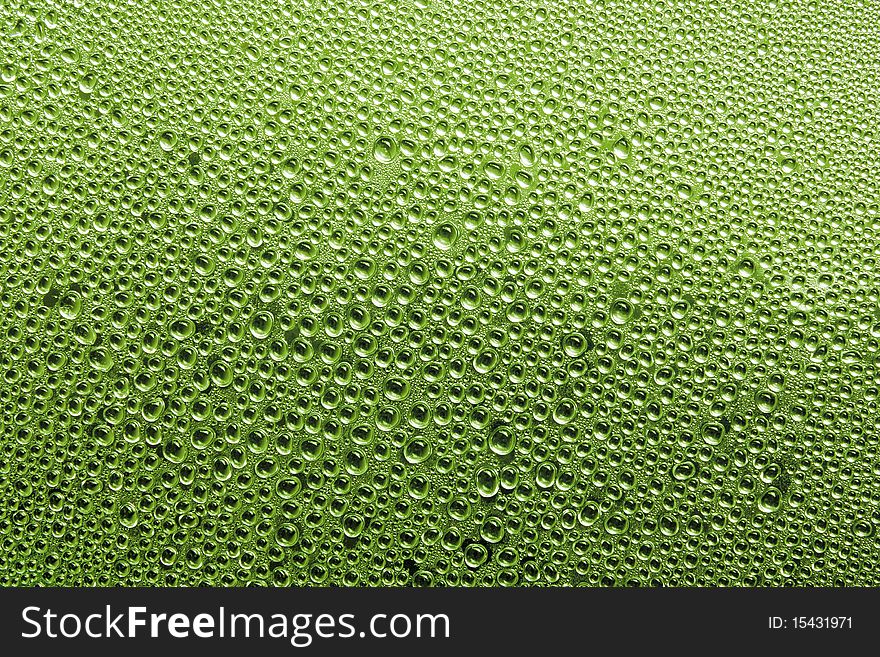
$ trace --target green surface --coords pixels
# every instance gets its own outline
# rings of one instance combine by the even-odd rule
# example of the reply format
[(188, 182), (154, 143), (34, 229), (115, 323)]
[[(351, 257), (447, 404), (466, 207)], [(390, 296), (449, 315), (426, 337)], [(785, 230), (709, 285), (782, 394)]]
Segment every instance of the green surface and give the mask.
[(24, 3), (6, 0), (0, 6), (0, 579), (3, 585), (789, 585), (876, 585), (880, 486), (877, 452), (878, 342), (878, 74), (880, 7), (873, 2), (355, 2), (85, 1)]

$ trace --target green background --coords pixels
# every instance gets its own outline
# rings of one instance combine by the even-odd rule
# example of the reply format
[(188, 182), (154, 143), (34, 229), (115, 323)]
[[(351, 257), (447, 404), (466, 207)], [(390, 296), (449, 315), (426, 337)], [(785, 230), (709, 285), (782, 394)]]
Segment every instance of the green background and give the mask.
[(868, 2), (571, 1), (475, 2), (58, 1), (25, 3), (7, 0), (0, 5), (0, 577), (2, 585), (753, 586), (876, 584), (878, 346), (877, 106), (880, 5)]

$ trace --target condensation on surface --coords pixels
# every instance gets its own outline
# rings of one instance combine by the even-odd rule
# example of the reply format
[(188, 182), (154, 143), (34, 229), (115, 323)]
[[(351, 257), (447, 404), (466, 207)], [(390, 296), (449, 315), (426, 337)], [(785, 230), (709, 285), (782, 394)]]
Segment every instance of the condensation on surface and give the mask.
[(0, 580), (3, 585), (689, 586), (876, 585), (880, 487), (877, 432), (880, 229), (876, 140), (880, 6), (861, 2), (547, 1), (508, 2), (18, 1), (0, 3)]

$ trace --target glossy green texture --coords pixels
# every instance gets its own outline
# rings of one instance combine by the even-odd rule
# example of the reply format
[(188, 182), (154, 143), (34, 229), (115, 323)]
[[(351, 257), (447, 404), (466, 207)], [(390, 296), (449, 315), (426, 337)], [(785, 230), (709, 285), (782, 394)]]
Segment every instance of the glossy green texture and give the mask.
[(879, 6), (868, 2), (634, 2), (272, 1), (13, 2), (0, 8), (0, 585), (515, 585), (877, 585), (880, 472), (877, 430), (880, 230), (877, 159)]

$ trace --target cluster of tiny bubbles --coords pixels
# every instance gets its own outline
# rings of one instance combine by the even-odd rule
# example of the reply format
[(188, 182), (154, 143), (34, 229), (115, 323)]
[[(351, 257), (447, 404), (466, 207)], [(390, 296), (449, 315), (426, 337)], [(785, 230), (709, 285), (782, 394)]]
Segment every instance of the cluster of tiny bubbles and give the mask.
[(0, 3), (0, 451), (0, 585), (437, 586), (692, 586), (877, 585), (880, 581), (878, 418), (880, 326), (880, 162), (877, 151), (880, 4), (808, 0), (578, 0), (499, 2), (480, 0), (191, 0), (24, 0)]

